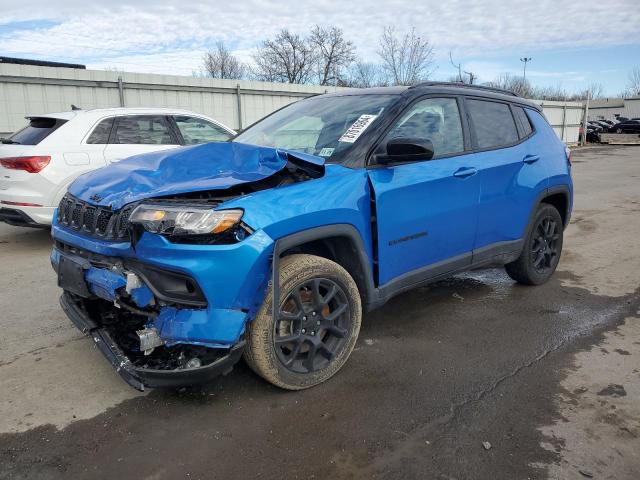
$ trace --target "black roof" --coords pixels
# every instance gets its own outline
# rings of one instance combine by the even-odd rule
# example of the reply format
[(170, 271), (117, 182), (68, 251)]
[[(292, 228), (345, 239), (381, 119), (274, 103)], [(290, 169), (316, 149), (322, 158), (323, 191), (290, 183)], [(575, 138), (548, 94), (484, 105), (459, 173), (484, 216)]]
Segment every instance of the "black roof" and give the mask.
[(472, 96), (491, 98), (518, 104), (541, 111), (541, 106), (508, 90), (480, 85), (473, 85), (450, 82), (423, 82), (410, 87), (404, 86), (382, 87), (367, 88), (361, 89), (356, 88), (325, 94), (332, 96), (374, 94), (381, 95), (385, 94), (400, 95), (415, 97), (426, 93), (447, 94), (464, 94)]

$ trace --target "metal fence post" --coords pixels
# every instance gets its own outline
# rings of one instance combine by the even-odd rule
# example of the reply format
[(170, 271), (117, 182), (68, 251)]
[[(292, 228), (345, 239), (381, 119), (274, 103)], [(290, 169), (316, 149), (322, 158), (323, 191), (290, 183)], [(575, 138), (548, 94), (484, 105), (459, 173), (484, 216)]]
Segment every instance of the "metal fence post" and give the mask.
[(586, 145), (586, 137), (587, 133), (588, 117), (589, 106), (590, 96), (588, 92), (584, 110), (583, 127), (583, 132), (581, 145)]
[(566, 140), (566, 118), (567, 106), (566, 101), (563, 107), (563, 116), (562, 133), (561, 138), (564, 143)]
[(242, 108), (241, 91), (240, 84), (237, 84), (236, 89), (237, 100), (238, 122), (238, 131), (242, 130), (243, 125), (242, 116)]
[(124, 86), (122, 76), (118, 76), (118, 87), (119, 93), (120, 107), (125, 107)]

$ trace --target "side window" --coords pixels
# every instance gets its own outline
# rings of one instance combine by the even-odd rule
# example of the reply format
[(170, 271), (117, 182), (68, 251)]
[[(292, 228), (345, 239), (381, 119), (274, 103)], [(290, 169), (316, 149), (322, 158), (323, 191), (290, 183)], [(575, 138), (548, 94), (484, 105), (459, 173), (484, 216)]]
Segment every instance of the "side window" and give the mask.
[(107, 144), (108, 142), (110, 133), (113, 125), (114, 119), (113, 117), (100, 121), (88, 138), (86, 144)]
[(119, 117), (113, 143), (118, 144), (163, 144), (170, 145), (176, 143), (172, 136), (165, 118), (161, 116), (130, 116), (126, 117)]
[(516, 119), (519, 125), (521, 133), (521, 138), (528, 137), (533, 131), (530, 121), (525, 111), (522, 107), (513, 106), (513, 111)]
[(511, 144), (517, 142), (519, 138), (514, 120), (510, 110), (509, 105), (490, 101), (467, 99), (466, 103), (475, 131), (477, 139), (478, 147), (482, 149), (502, 146)]
[(227, 131), (217, 125), (200, 118), (185, 116), (175, 116), (174, 118), (177, 126), (184, 139), (185, 145), (189, 145), (213, 142), (223, 142), (228, 140), (232, 137)]
[(387, 139), (402, 137), (420, 138), (431, 141), (434, 147), (434, 158), (449, 154), (458, 153), (464, 151), (464, 143), (460, 115), (456, 99), (452, 98), (429, 98), (416, 103), (406, 112), (388, 134)]

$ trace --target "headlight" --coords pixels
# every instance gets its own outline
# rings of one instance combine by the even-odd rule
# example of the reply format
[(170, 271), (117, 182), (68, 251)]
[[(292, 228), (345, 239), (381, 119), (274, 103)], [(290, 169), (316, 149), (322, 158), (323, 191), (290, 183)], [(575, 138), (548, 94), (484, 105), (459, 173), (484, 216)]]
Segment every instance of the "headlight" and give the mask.
[(133, 210), (129, 219), (129, 223), (141, 225), (146, 230), (154, 233), (174, 235), (189, 235), (220, 234), (237, 225), (243, 214), (243, 210), (214, 210), (209, 207), (189, 206), (169, 206), (141, 204)]

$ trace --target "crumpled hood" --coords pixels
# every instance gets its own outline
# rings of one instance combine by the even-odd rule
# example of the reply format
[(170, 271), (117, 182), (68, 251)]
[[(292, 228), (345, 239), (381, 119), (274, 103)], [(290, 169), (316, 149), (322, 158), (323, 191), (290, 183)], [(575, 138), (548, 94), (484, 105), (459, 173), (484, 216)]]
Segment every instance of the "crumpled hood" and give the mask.
[(257, 181), (268, 177), (282, 170), (291, 159), (323, 172), (325, 159), (302, 153), (231, 142), (224, 143), (211, 143), (156, 152), (134, 156), (81, 176), (70, 185), (69, 192), (76, 197), (96, 205), (109, 206), (116, 210), (129, 203), (148, 198), (198, 191), (224, 189), (240, 184)]

